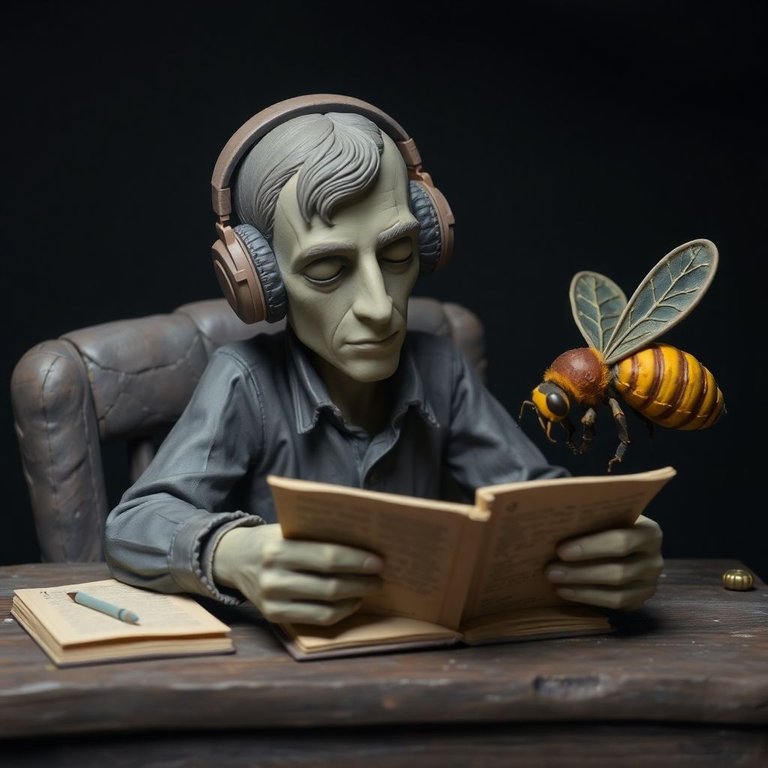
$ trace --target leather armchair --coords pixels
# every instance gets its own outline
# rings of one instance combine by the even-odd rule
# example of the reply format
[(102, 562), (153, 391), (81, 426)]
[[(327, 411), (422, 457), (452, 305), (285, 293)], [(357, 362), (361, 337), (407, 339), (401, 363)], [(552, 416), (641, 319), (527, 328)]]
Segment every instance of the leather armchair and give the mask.
[[(127, 447), (127, 470), (123, 473), (122, 486), (133, 482), (151, 461), (158, 443), (183, 410), (213, 350), (221, 344), (281, 329), (284, 323), (247, 325), (240, 321), (223, 298), (187, 303), (169, 313), (115, 321), (76, 330), (36, 345), (21, 356), (11, 376), (11, 398), (19, 446), (43, 562), (102, 561), (102, 542), (105, 517), (117, 499), (108, 500), (103, 453), (108, 443), (123, 442)], [(461, 305), (415, 296), (409, 305), (409, 327), (453, 337), (484, 379), (486, 368), (484, 331), (478, 317)]]

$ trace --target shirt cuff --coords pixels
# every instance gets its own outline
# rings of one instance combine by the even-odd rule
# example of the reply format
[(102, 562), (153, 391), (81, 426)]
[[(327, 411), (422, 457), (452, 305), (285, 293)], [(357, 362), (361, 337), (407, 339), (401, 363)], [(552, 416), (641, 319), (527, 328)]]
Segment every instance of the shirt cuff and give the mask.
[(213, 556), (217, 545), (224, 533), (236, 527), (254, 527), (266, 523), (261, 517), (238, 511), (214, 514), (202, 513), (189, 521), (177, 531), (172, 544), (170, 555), (170, 573), (182, 591), (206, 596), (228, 605), (241, 605), (244, 601), (243, 595), (231, 590), (221, 591), (213, 580), (212, 570)]

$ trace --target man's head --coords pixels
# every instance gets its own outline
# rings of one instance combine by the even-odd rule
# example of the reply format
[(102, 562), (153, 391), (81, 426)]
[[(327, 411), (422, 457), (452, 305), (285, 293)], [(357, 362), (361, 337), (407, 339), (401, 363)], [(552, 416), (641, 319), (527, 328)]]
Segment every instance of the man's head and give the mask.
[(342, 376), (352, 376), (348, 383), (379, 380), (395, 369), (402, 341), (408, 298), (417, 274), (433, 272), (449, 261), (453, 248), (453, 215), (447, 202), (424, 169), (415, 142), (396, 121), (368, 102), (338, 94), (314, 94), (286, 99), (258, 112), (233, 134), (218, 157), (211, 179), (213, 209), (217, 215), (217, 239), (212, 246), (213, 266), (223, 292), (238, 317), (245, 322), (278, 321), (286, 315), (302, 340), (317, 353), (319, 363)]
[(300, 116), (271, 131), (246, 157), (235, 183), (235, 205), (239, 219), (256, 227), (271, 241), (287, 296), (289, 322), (300, 340), (316, 354), (321, 369), (335, 370), (356, 381), (377, 381), (390, 377), (396, 368), (406, 328), (407, 302), (419, 271), (418, 246), (419, 223), (409, 208), (409, 187), (406, 166), (394, 142), (367, 118), (352, 113)]

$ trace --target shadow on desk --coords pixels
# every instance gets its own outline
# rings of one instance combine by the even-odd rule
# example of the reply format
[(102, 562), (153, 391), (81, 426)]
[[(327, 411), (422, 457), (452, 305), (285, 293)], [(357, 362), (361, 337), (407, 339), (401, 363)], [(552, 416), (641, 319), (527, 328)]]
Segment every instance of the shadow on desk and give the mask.
[(720, 574), (739, 563), (722, 560), (669, 560), (657, 594), (643, 609), (618, 616), (616, 634), (388, 654), (302, 663), (292, 660), (265, 625), (218, 606), (218, 615), (232, 625), (237, 653), (222, 656), (162, 659), (57, 669), (9, 616), (13, 588), (92, 580), (108, 575), (103, 564), (34, 564), (0, 567), (0, 750), (2, 766), (136, 767), (187, 766), (395, 766), (526, 766), (692, 766), (700, 767), (768, 766), (768, 588), (759, 578), (750, 592), (730, 592), (721, 587)]

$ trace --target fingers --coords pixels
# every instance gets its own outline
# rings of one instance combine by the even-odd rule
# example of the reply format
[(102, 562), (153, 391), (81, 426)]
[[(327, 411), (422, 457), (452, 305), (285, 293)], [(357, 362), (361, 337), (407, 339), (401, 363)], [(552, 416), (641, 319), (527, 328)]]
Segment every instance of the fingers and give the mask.
[(274, 623), (299, 623), (323, 626), (330, 626), (353, 614), (360, 606), (360, 599), (349, 599), (331, 603), (316, 603), (305, 601), (265, 600), (261, 606), (261, 613), (268, 620)]
[(611, 530), (577, 538), (561, 543), (557, 550), (558, 560), (550, 564), (546, 572), (558, 595), (567, 600), (612, 609), (629, 609), (638, 607), (655, 594), (656, 586), (664, 564), (661, 552), (662, 531), (656, 522), (642, 516), (629, 528)]
[(264, 544), (262, 551), (262, 561), (265, 567), (275, 567), (321, 573), (346, 573), (377, 574), (382, 571), (384, 564), (383, 559), (374, 553), (342, 545), (279, 539)]
[(272, 524), (249, 528), (236, 528), (223, 535), (215, 551), (213, 564), (214, 576), (218, 584), (235, 588), (258, 608), (264, 617), (273, 622), (290, 622), (323, 625), (330, 625), (354, 613), (360, 606), (362, 598), (381, 589), (382, 582), (379, 575), (384, 565), (382, 558), (373, 553), (348, 546), (283, 539), (279, 525)]
[(558, 560), (547, 569), (547, 576), (555, 587), (558, 595), (567, 600), (613, 609), (632, 609), (641, 605), (655, 594), (658, 578), (663, 569), (663, 558), (659, 555), (654, 556), (636, 555), (623, 560), (581, 564), (566, 564)]
[(656, 582), (651, 583), (638, 583), (617, 588), (588, 586), (560, 588), (556, 590), (559, 596), (567, 600), (615, 610), (629, 610), (639, 607), (653, 596), (656, 591)]
[(330, 625), (354, 613), (360, 606), (360, 598), (381, 590), (382, 582), (378, 576), (366, 576), (351, 574), (338, 574), (328, 575), (277, 569), (270, 569), (263, 572), (260, 582), (260, 604), (263, 615), (271, 621)]
[(625, 557), (637, 552), (656, 553), (660, 552), (662, 540), (662, 532), (660, 526), (651, 519), (641, 516), (633, 526), (622, 529), (615, 529), (576, 538), (563, 542), (557, 547), (557, 556), (564, 561), (574, 562), (602, 558), (612, 558)]
[(260, 582), (262, 596), (269, 600), (303, 600), (336, 602), (350, 598), (360, 598), (380, 591), (382, 587), (382, 580), (376, 576), (340, 575), (319, 575), (288, 570), (271, 570), (264, 572)]
[(559, 585), (601, 585), (618, 588), (638, 582), (656, 582), (663, 569), (663, 558), (659, 555), (648, 556), (640, 554), (617, 560), (572, 564), (556, 561), (547, 568), (547, 576), (552, 583)]

